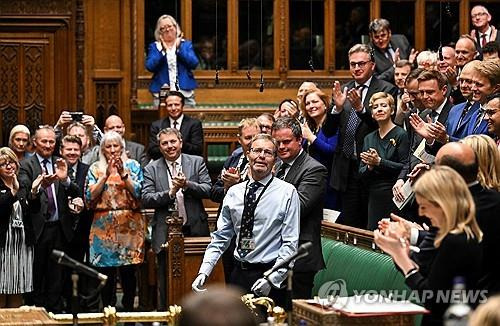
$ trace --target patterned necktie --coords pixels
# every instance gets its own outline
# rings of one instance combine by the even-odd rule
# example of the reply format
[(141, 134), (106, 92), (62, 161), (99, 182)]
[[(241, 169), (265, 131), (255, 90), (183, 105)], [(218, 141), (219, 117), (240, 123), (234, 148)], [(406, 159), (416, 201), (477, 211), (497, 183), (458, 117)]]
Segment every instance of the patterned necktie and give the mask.
[(239, 235), (238, 252), (241, 257), (245, 257), (248, 253), (254, 249), (251, 243), (253, 240), (253, 235), (254, 217), (255, 209), (254, 205), (256, 200), (256, 193), (258, 189), (261, 185), (259, 182), (254, 182), (250, 184), (245, 197), (245, 204), (243, 210), (240, 230)]
[(173, 127), (174, 129), (178, 129), (177, 126), (178, 126), (178, 122), (176, 121), (173, 122)]
[[(185, 225), (187, 221), (187, 213), (185, 207), (184, 201), (184, 197), (182, 189), (179, 189), (176, 193), (176, 199), (177, 209), (179, 216), (183, 218), (183, 225)], [(172, 176), (175, 177), (178, 175), (177, 164), (177, 162), (173, 162), (172, 165)]]
[(285, 176), (286, 169), (290, 166), (290, 164), (283, 162), (280, 167), (277, 173), (276, 174), (276, 178), (278, 178), (282, 180), (284, 180)]
[(439, 113), (434, 110), (432, 110), (429, 115), (430, 115), (432, 121), (434, 124), (437, 120), (439, 115)]
[(75, 183), (76, 177), (76, 166), (72, 166), (74, 167), (69, 168), (69, 175), (71, 182)]
[[(346, 157), (349, 158), (353, 157), (355, 148), (355, 136), (358, 125), (361, 121), (356, 112), (354, 108), (351, 108), (348, 120), (344, 139), (343, 148), (342, 150)], [(358, 89), (361, 99), (363, 96), (363, 90), (368, 86), (364, 85), (359, 85), (356, 88)]]
[[(54, 215), (56, 211), (56, 207), (54, 197), (54, 193), (52, 188), (52, 184), (45, 188), (45, 190), (48, 200), (47, 213), (49, 214), (48, 219), (49, 219)], [(44, 170), (46, 174), (50, 174), (49, 173), (47, 166), (48, 162), (49, 164), (49, 159), (44, 159), (42, 162)]]

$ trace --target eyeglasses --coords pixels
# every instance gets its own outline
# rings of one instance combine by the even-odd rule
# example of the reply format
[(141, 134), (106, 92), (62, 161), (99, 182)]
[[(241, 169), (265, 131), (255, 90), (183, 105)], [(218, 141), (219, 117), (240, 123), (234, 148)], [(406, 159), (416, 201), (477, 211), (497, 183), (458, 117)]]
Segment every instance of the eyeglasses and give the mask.
[(175, 27), (174, 25), (168, 25), (160, 27), (160, 32), (163, 32)]
[(359, 62), (351, 62), (349, 63), (351, 68), (357, 68), (355, 67), (359, 66), (359, 68), (363, 68), (369, 63), (371, 62), (369, 61), (363, 61)]
[(270, 150), (266, 149), (258, 148), (251, 148), (250, 151), (255, 154), (260, 155), (264, 154), (264, 157), (274, 157), (274, 152)]
[(2, 163), (0, 163), (0, 168), (3, 168), (15, 166), (17, 164), (13, 161), (6, 161)]
[(481, 13), (471, 14), (471, 18), (474, 18), (484, 16), (488, 14), (485, 12), (479, 12)]

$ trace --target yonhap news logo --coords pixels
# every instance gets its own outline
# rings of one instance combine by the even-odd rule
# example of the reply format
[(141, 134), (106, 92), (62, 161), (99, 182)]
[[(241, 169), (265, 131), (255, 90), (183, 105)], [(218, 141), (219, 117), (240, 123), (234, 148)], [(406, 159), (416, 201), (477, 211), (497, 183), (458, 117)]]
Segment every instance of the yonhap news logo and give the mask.
[(318, 295), (320, 298), (337, 297), (345, 297), (348, 295), (347, 288), (345, 280), (341, 279), (338, 279), (333, 281), (329, 281), (323, 284), (318, 291)]

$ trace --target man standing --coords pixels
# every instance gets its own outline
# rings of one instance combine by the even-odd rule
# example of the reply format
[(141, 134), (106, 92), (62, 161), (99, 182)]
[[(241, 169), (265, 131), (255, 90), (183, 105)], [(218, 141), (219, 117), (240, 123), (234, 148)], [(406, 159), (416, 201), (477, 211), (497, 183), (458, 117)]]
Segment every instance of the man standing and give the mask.
[(416, 56), (416, 52), (412, 50), (408, 40), (404, 35), (392, 35), (389, 21), (381, 18), (372, 21), (369, 26), (369, 33), (371, 40), (370, 46), (374, 49), (375, 73), (376, 77), (389, 82), (394, 83), (394, 64), (398, 62), (401, 59), (409, 59), (410, 64), (412, 64)]
[(291, 184), (274, 177), (271, 173), (276, 160), (277, 144), (268, 134), (258, 134), (250, 144), (250, 150), (248, 154), (251, 174), (250, 180), (235, 185), (229, 189), (224, 199), (216, 231), (212, 233), (212, 240), (206, 250), (198, 275), (192, 285), (194, 291), (201, 291), (205, 283), (223, 252), (227, 249), (232, 238), (236, 236), (237, 247), (234, 252), (235, 266), (231, 275), (231, 283), (240, 287), (247, 292), (252, 291), (259, 296), (269, 296), (274, 299), (280, 304), (284, 304), (284, 291), (279, 289), (286, 277), (285, 271), (281, 269), (273, 273), (266, 279), (262, 278), (263, 272), (287, 260), (296, 252), (299, 235), (299, 216), (300, 204), (296, 189)]
[(471, 36), (467, 35), (462, 35), (458, 40), (455, 46), (456, 64), (459, 73), (464, 66), (464, 65), (471, 61), (475, 59), (477, 54), (475, 42)]
[(447, 84), (444, 75), (437, 71), (423, 71), (418, 78), (418, 86), (421, 100), (424, 106), (428, 110), (428, 114), (423, 120), (418, 114), (412, 114), (410, 120), (412, 126), (419, 135), (426, 139), (426, 151), (431, 154), (435, 155), (441, 146), (447, 142), (446, 131), (446, 126), (449, 114), (452, 104), (446, 96), (447, 92)]
[(159, 131), (168, 128), (173, 128), (179, 130), (183, 140), (182, 153), (201, 156), (203, 155), (203, 131), (201, 121), (183, 114), (183, 110), (185, 101), (183, 94), (176, 91), (170, 91), (167, 96), (166, 100), (166, 106), (168, 114), (168, 117), (155, 121), (151, 124), (148, 151), (148, 155), (153, 161), (163, 156), (162, 155), (157, 142), (157, 135)]
[(142, 191), (142, 203), (145, 208), (155, 208), (155, 213), (151, 224), (153, 228), (152, 239), (152, 248), (158, 256), (160, 297), (160, 310), (166, 309), (165, 283), (165, 269), (166, 261), (165, 252), (161, 250), (161, 245), (167, 241), (167, 226), (164, 218), (169, 214), (169, 207), (176, 204), (179, 215), (185, 220), (182, 230), (185, 236), (208, 236), (209, 232), (207, 218), (207, 214), (204, 209), (202, 199), (209, 198), (211, 185), (211, 181), (206, 167), (202, 157), (180, 153), (183, 146), (182, 136), (178, 130), (173, 128), (167, 128), (160, 131), (157, 136), (160, 150), (162, 157), (147, 165), (144, 171), (144, 181)]
[(21, 198), (32, 198), (36, 204), (30, 212), (30, 218), (33, 224), (36, 240), (34, 259), (34, 290), (29, 299), (29, 303), (37, 306), (44, 307), (49, 311), (59, 313), (63, 310), (62, 295), (62, 266), (50, 257), (53, 249), (65, 251), (73, 237), (73, 226), (74, 222), (69, 214), (68, 197), (76, 198), (79, 194), (78, 187), (69, 181), (67, 164), (64, 159), (53, 156), (56, 140), (54, 129), (50, 126), (42, 126), (35, 132), (34, 141), (36, 154), (22, 161), (19, 174)]
[(325, 267), (321, 246), (321, 235), (320, 235), (326, 189), (327, 170), (324, 166), (311, 157), (302, 148), (302, 132), (299, 122), (291, 118), (280, 118), (273, 125), (273, 135), (278, 145), (278, 157), (282, 160), (276, 169), (276, 177), (281, 179), (293, 185), (297, 190), (300, 202), (300, 223), (299, 246), (307, 242), (312, 242), (312, 247), (309, 251), (309, 255), (295, 262), (293, 273), (293, 298), (300, 299), (307, 299), (311, 297), (315, 273)]
[(331, 137), (339, 131), (339, 139), (337, 148), (333, 156), (332, 170), (330, 185), (340, 193), (342, 202), (342, 214), (339, 218), (341, 223), (360, 228), (367, 228), (367, 195), (359, 174), (359, 154), (363, 147), (364, 137), (370, 132), (378, 128), (376, 122), (372, 119), (370, 110), (368, 105), (370, 97), (377, 92), (386, 92), (396, 98), (397, 88), (389, 83), (373, 77), (375, 66), (371, 48), (366, 45), (358, 44), (349, 49), (349, 57), (350, 71), (354, 80), (347, 83), (342, 90), (339, 81), (334, 82), (333, 93), (332, 109), (328, 114), (322, 129), (326, 137)]
[(481, 5), (477, 5), (472, 8), (471, 13), (471, 18), (474, 29), (470, 31), (470, 35), (476, 42), (476, 47), (478, 52), (482, 53), (482, 48), (489, 42), (495, 42), (500, 43), (500, 34), (496, 28), (490, 24), (492, 17), (487, 8)]
[(127, 140), (126, 141), (124, 137), (125, 133), (125, 126), (122, 120), (119, 116), (115, 115), (111, 115), (106, 119), (104, 127), (104, 132), (114, 131), (121, 135), (125, 141), (125, 148), (127, 156), (131, 159), (138, 161), (143, 168), (147, 165), (148, 161), (146, 156), (145, 151), (144, 145), (131, 141)]

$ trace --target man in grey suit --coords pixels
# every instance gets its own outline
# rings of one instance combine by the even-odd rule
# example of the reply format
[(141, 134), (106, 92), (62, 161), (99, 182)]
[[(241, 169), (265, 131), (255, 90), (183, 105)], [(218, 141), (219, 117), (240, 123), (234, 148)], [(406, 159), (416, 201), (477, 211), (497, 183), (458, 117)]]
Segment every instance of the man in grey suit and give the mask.
[[(146, 154), (144, 145), (131, 141), (125, 140), (126, 153), (129, 158), (138, 161), (143, 168), (147, 165), (148, 161)], [(125, 126), (122, 120), (119, 116), (115, 115), (110, 115), (105, 122), (104, 128), (104, 132), (110, 131), (114, 131), (124, 137), (125, 131)]]
[(293, 288), (292, 295), (294, 299), (307, 299), (311, 298), (315, 273), (325, 267), (321, 246), (321, 235), (320, 235), (326, 189), (326, 183), (327, 171), (325, 167), (310, 156), (302, 148), (302, 131), (299, 123), (295, 118), (286, 117), (277, 119), (272, 128), (272, 134), (278, 145), (278, 156), (282, 161), (276, 169), (276, 177), (281, 179), (293, 185), (297, 190), (300, 202), (300, 223), (299, 246), (307, 242), (312, 242), (312, 247), (309, 251), (309, 255), (296, 261), (293, 270)]
[(165, 128), (158, 133), (157, 138), (162, 157), (148, 164), (144, 171), (144, 181), (142, 191), (142, 203), (145, 208), (155, 208), (155, 213), (151, 224), (153, 228), (152, 239), (152, 248), (158, 256), (160, 297), (160, 309), (164, 310), (166, 306), (165, 268), (166, 262), (165, 252), (161, 250), (161, 245), (167, 241), (167, 227), (165, 218), (169, 213), (169, 208), (176, 204), (180, 216), (184, 219), (183, 232), (185, 236), (209, 236), (207, 214), (204, 209), (202, 199), (210, 197), (211, 182), (208, 172), (202, 157), (181, 153), (183, 143), (180, 131), (173, 128)]

